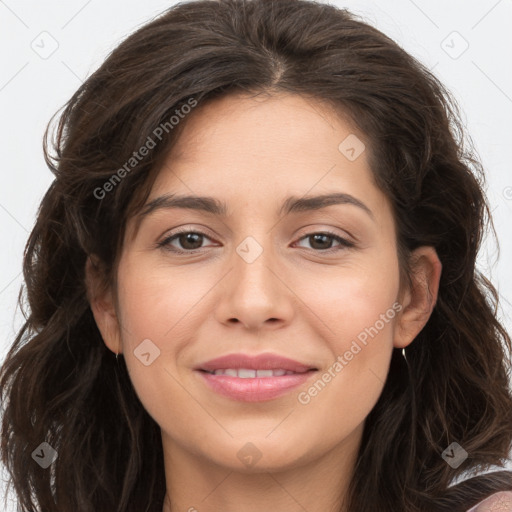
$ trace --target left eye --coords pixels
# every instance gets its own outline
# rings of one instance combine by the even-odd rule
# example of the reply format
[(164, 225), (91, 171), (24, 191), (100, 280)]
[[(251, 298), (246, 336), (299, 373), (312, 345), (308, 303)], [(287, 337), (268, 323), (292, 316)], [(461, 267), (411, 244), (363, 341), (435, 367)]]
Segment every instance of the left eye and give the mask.
[[(321, 251), (328, 252), (340, 250), (347, 248), (354, 247), (354, 243), (340, 236), (333, 233), (327, 232), (322, 232), (318, 233), (312, 233), (305, 236), (299, 240), (305, 240), (307, 239), (312, 240), (315, 245), (320, 244), (320, 248), (316, 247)], [(339, 243), (338, 247), (331, 248), (332, 240), (336, 241)], [(330, 247), (323, 247), (327, 243)]]
[[(205, 233), (194, 231), (183, 231), (166, 237), (162, 242), (158, 243), (158, 247), (162, 247), (172, 252), (179, 253), (193, 253), (202, 249), (201, 245), (204, 238), (211, 240)], [(312, 249), (322, 252), (328, 252), (340, 250), (354, 246), (354, 243), (336, 234), (328, 232), (310, 233), (299, 239), (299, 241), (308, 239), (314, 243), (317, 247), (312, 247)], [(340, 244), (336, 247), (332, 247), (333, 240)], [(177, 247), (172, 244), (177, 241), (182, 247)]]

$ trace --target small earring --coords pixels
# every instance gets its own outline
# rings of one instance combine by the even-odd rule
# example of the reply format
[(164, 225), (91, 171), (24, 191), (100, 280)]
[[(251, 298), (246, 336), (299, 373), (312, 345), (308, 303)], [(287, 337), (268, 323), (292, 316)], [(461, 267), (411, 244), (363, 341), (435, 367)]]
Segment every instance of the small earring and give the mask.
[(407, 362), (407, 360), (405, 352), (405, 348), (402, 349), (402, 354), (406, 362)]
[(118, 362), (119, 353), (116, 353), (116, 362)]

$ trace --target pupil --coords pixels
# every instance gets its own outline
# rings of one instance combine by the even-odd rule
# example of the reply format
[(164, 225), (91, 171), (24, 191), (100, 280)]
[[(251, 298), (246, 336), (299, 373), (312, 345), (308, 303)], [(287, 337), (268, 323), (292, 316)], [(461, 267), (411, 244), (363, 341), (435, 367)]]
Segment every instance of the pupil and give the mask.
[[(329, 236), (330, 235), (318, 234), (317, 235), (313, 235), (314, 242), (318, 241), (318, 240), (323, 238), (324, 240), (324, 242), (327, 241), (327, 247), (325, 247), (325, 243), (324, 246), (323, 248), (322, 246), (321, 239), (320, 241), (320, 245), (321, 245), (320, 249), (325, 248), (323, 249), (328, 248), (329, 244), (328, 242)], [(314, 244), (313, 245), (314, 247)]]
[[(187, 233), (189, 234), (182, 235), (181, 240), (183, 243), (183, 239), (185, 239), (185, 243), (184, 244), (182, 243), (182, 246), (189, 249), (193, 249), (200, 248), (201, 246), (201, 242), (200, 237), (202, 236), (196, 233)], [(187, 244), (191, 243), (193, 247), (191, 247)], [(195, 242), (194, 240), (195, 237)], [(199, 239), (199, 244), (198, 242)]]

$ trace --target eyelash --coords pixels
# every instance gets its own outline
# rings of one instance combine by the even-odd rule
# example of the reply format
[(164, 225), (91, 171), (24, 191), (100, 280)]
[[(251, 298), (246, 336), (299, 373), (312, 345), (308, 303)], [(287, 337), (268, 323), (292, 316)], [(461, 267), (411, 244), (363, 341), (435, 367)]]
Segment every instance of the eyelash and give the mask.
[[(200, 231), (195, 231), (186, 229), (173, 233), (157, 244), (158, 247), (177, 254), (194, 254), (203, 250), (205, 248), (201, 248), (192, 250), (182, 250), (174, 248), (170, 244), (172, 241), (181, 235), (186, 234), (196, 234), (204, 237), (210, 239), (210, 238), (207, 234)], [(323, 250), (310, 249), (315, 252), (324, 253), (328, 253), (337, 252), (344, 249), (356, 247), (354, 243), (330, 231), (322, 231), (320, 232), (313, 232), (301, 237), (298, 241), (308, 238), (315, 235), (325, 235), (340, 243), (340, 246)]]

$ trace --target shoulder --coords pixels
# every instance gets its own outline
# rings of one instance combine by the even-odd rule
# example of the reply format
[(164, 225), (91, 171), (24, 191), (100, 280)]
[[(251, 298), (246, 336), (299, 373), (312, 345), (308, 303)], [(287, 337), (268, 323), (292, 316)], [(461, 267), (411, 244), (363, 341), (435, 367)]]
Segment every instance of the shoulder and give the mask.
[(466, 512), (512, 512), (512, 491), (504, 491), (493, 494), (470, 509)]

